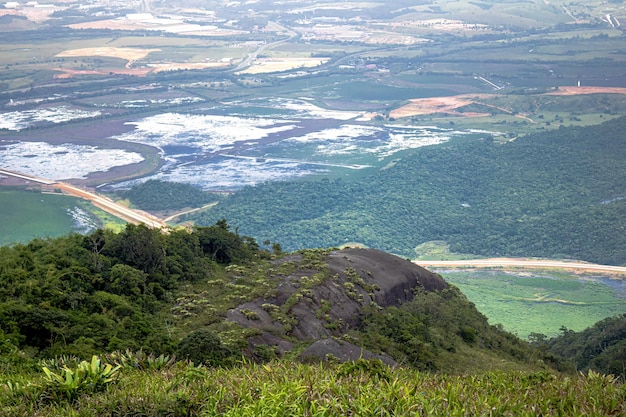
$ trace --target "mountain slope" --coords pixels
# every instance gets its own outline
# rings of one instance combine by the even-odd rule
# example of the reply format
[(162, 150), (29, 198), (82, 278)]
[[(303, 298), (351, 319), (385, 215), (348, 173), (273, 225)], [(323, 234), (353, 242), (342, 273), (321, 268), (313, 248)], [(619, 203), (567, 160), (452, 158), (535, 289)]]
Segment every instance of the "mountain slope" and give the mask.
[(428, 241), (446, 240), (453, 251), (488, 256), (534, 256), (548, 258), (570, 258), (615, 265), (626, 264), (626, 242), (624, 162), (626, 158), (626, 146), (622, 133), (626, 127), (626, 118), (620, 118), (597, 126), (564, 128), (523, 137), (504, 143), (493, 141), (487, 134), (483, 140), (463, 141), (419, 148), (373, 175), (353, 180), (330, 180), (299, 182), (279, 182), (245, 188), (223, 200), (210, 210), (190, 217), (199, 224), (209, 224), (225, 216), (244, 233), (258, 238), (279, 241), (288, 250), (306, 247), (327, 247), (352, 242), (413, 258), (415, 246)]
[(545, 343), (537, 343), (544, 346), (551, 352), (572, 361), (578, 370), (585, 372), (591, 369), (597, 372), (616, 375), (626, 378), (626, 315), (604, 319), (593, 326), (580, 332), (576, 332), (563, 328), (560, 336), (549, 340)]
[(232, 232), (224, 220), (211, 227), (162, 232), (131, 224), (119, 234), (99, 230), (88, 236), (72, 235), (58, 239), (34, 240), (28, 244), (0, 248), (0, 341), (4, 351), (3, 366), (62, 355), (86, 356), (128, 349), (160, 354), (176, 353), (182, 358), (195, 357), (212, 365), (231, 364), (246, 356), (259, 362), (278, 357), (347, 360), (365, 355), (418, 368), (448, 372), (470, 372), (488, 369), (535, 369), (552, 360), (518, 338), (492, 326), (457, 289), (448, 285), (442, 278), (404, 259), (379, 251), (362, 249), (328, 250), (305, 250), (283, 255), (274, 244), (275, 254), (259, 247), (253, 239)]

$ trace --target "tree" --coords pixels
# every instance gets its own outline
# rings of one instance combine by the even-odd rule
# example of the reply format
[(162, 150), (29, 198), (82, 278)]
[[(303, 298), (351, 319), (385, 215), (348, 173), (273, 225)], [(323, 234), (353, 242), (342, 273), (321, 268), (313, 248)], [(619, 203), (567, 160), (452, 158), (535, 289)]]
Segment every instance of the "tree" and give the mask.
[(145, 292), (146, 280), (146, 275), (145, 273), (130, 266), (122, 264), (116, 264), (111, 268), (110, 279), (110, 286), (111, 292), (121, 295), (137, 296)]
[(180, 357), (185, 358), (197, 364), (206, 364), (212, 366), (218, 366), (223, 364), (225, 359), (229, 354), (228, 349), (223, 345), (218, 337), (211, 331), (205, 329), (201, 329), (188, 334), (180, 343), (178, 349), (178, 353)]
[(544, 334), (535, 332), (531, 332), (528, 337), (528, 341), (532, 344), (536, 346), (545, 346), (547, 342), (547, 336)]
[(148, 274), (152, 274), (161, 271), (165, 265), (165, 255), (166, 253), (163, 236), (160, 230), (149, 228), (143, 224), (139, 225), (127, 224), (124, 230), (111, 240), (107, 240), (105, 250), (107, 254), (115, 256), (121, 261), (142, 271)]
[(259, 250), (255, 240), (249, 237), (242, 237), (237, 233), (230, 232), (230, 228), (225, 219), (221, 219), (213, 226), (196, 228), (195, 232), (198, 236), (199, 242), (203, 252), (213, 260), (220, 263), (244, 262), (252, 258), (254, 253)]

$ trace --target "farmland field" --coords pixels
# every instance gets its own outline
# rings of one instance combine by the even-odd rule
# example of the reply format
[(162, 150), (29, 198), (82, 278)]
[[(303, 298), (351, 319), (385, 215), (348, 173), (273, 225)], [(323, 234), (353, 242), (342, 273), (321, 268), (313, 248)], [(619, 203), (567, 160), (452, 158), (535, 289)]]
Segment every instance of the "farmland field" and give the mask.
[(505, 329), (525, 338), (532, 332), (544, 334), (548, 336), (556, 336), (563, 325), (569, 330), (580, 331), (607, 317), (626, 313), (626, 281), (605, 276), (592, 276), (572, 274), (561, 272), (506, 272), (490, 270), (477, 270), (467, 271), (442, 269), (437, 271), (450, 283), (460, 288), (463, 292), (489, 320), (491, 324), (501, 324)]

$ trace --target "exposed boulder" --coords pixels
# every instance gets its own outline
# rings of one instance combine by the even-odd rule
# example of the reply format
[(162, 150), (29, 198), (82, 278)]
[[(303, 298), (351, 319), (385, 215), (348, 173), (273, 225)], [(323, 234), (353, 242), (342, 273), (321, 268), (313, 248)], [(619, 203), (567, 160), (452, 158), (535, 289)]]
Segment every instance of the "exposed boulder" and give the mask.
[[(281, 353), (289, 349), (293, 340), (312, 342), (343, 336), (349, 329), (358, 326), (361, 311), (364, 306), (372, 305), (382, 307), (394, 306), (413, 299), (414, 289), (420, 287), (427, 291), (436, 291), (449, 287), (441, 277), (407, 260), (381, 251), (369, 249), (345, 249), (330, 251), (314, 250), (290, 255), (276, 262), (277, 266), (293, 265), (292, 270), (279, 285), (274, 296), (270, 298), (259, 299), (243, 304), (228, 312), (227, 319), (247, 328), (255, 328), (261, 331), (261, 336), (248, 340), (253, 345), (270, 343)], [(320, 350), (325, 346), (330, 347), (332, 343), (317, 344), (312, 355), (320, 357)], [(341, 359), (346, 355), (334, 353), (335, 344), (329, 352)]]

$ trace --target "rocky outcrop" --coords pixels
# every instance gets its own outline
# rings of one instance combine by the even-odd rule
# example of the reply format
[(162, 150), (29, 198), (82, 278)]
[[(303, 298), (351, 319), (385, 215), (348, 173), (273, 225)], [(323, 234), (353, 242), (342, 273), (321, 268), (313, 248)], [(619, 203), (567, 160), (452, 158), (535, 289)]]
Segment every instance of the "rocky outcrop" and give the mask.
[[(416, 288), (420, 287), (427, 291), (447, 289), (447, 284), (440, 276), (420, 267), (409, 261), (384, 252), (370, 249), (345, 249), (332, 251), (317, 251), (315, 259), (311, 260), (311, 253), (289, 255), (276, 262), (276, 267), (292, 266), (292, 271), (286, 275), (271, 298), (260, 299), (240, 305), (228, 313), (227, 318), (246, 328), (258, 329), (261, 334), (248, 340), (253, 345), (263, 344), (273, 346), (280, 352), (291, 350), (293, 340), (315, 342), (342, 336), (350, 329), (358, 325), (361, 311), (365, 306), (388, 307), (412, 300)], [(310, 356), (323, 356), (324, 346), (329, 347), (329, 352), (339, 358), (346, 357), (345, 349), (338, 349), (336, 342), (314, 343)], [(359, 347), (349, 347), (353, 351), (359, 351)]]

